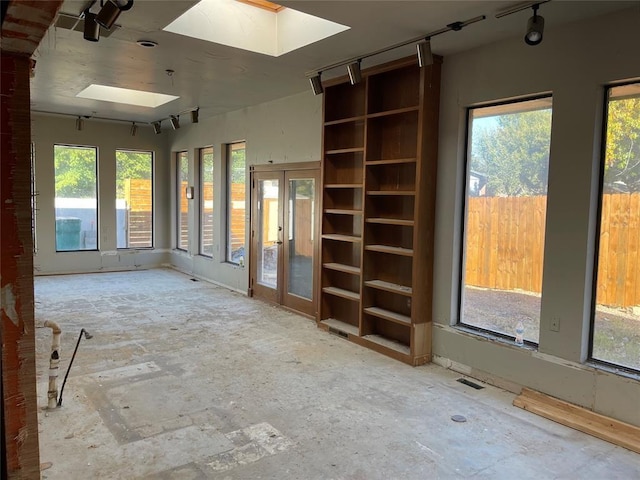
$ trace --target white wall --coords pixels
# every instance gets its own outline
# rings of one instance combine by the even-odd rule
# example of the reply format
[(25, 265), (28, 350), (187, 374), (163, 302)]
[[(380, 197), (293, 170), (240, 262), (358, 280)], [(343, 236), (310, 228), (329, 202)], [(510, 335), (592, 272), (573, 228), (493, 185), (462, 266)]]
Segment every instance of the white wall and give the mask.
[[(638, 50), (640, 43), (640, 9), (634, 8), (617, 14), (546, 31), (543, 44), (529, 48), (519, 37), (445, 58), (443, 67), (437, 200), (434, 308), (434, 350), (438, 362), (513, 389), (524, 385), (640, 426), (640, 383), (637, 378), (626, 377), (591, 368), (583, 363), (587, 358), (598, 194), (598, 169), (605, 85), (615, 81), (640, 77)], [(464, 189), (465, 108), (472, 105), (547, 92), (553, 93), (553, 114), (539, 351), (522, 349), (463, 332), (453, 327), (458, 319), (458, 292), (460, 273), (460, 252)], [(550, 331), (552, 318), (560, 318), (560, 332)]]
[[(190, 233), (189, 248), (187, 252), (176, 250), (175, 232), (171, 236), (172, 248), (171, 263), (182, 271), (216, 282), (243, 293), (247, 293), (249, 276), (247, 260), (244, 268), (225, 262), (225, 223), (226, 219), (224, 154), (225, 144), (242, 140), (246, 141), (246, 156), (247, 166), (271, 163), (276, 164), (296, 162), (320, 161), (321, 155), (322, 112), (322, 96), (315, 97), (311, 91), (207, 119), (200, 119), (199, 124), (191, 124), (187, 121), (181, 123), (181, 128), (171, 133), (168, 145), (172, 157), (171, 184), (175, 186), (175, 152), (186, 151), (189, 157), (190, 171), (190, 184), (197, 189), (198, 185), (196, 176), (198, 149), (207, 146), (214, 146), (214, 251), (213, 258), (198, 255), (198, 200), (189, 200), (189, 229)], [(170, 219), (173, 233), (176, 226), (175, 187), (171, 187), (172, 197)], [(246, 251), (248, 256), (249, 234), (249, 188), (246, 190)], [(247, 167), (247, 187), (249, 184), (249, 175)]]
[[(35, 275), (44, 274), (80, 272), (93, 272), (154, 267), (168, 263), (170, 242), (168, 218), (166, 213), (170, 207), (167, 185), (169, 185), (169, 158), (166, 147), (166, 137), (154, 134), (152, 128), (140, 124), (135, 138), (130, 135), (130, 124), (86, 119), (82, 131), (76, 130), (74, 117), (33, 114), (32, 119), (32, 140), (35, 147), (36, 209), (37, 253), (34, 258)], [(62, 144), (98, 147), (99, 251), (55, 252), (55, 207), (54, 144)], [(116, 212), (115, 149), (125, 149), (153, 151), (155, 155), (154, 185), (155, 233), (154, 249), (116, 249)]]

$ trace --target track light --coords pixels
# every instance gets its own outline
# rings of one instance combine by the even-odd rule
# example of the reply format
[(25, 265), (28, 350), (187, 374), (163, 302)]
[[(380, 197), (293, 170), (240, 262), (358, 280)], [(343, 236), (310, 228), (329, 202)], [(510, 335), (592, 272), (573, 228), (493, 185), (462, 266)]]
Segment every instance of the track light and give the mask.
[(83, 126), (84, 120), (79, 116), (76, 120), (76, 129), (77, 131), (81, 131), (83, 130)]
[(351, 85), (355, 85), (361, 82), (362, 80), (361, 70), (360, 66), (361, 60), (358, 60), (349, 64), (347, 67), (349, 77)]
[(116, 2), (119, 0), (107, 0), (100, 11), (97, 15), (95, 21), (101, 26), (109, 30), (110, 30), (123, 10), (124, 11), (131, 9), (133, 5), (133, 0), (128, 0), (125, 5), (121, 6)]
[(323, 93), (323, 88), (321, 78), (321, 72), (318, 72), (316, 75), (309, 77), (310, 82), (314, 95), (318, 95)]
[(156, 134), (160, 134), (161, 132), (161, 122), (159, 121), (153, 123), (154, 133)]
[(96, 21), (96, 14), (89, 11), (89, 9), (86, 9), (83, 14), (84, 18), (84, 24), (83, 35), (84, 39), (90, 41), (95, 42), (99, 41), (100, 33), (100, 25)]
[(132, 136), (136, 136), (138, 127), (137, 126), (135, 122), (133, 122), (130, 131), (130, 135)]
[(529, 18), (527, 26), (527, 30), (524, 39), (526, 44), (533, 46), (537, 45), (541, 43), (543, 38), (544, 20), (543, 16), (537, 16), (537, 11), (539, 7), (539, 3), (532, 6), (533, 12), (533, 16)]
[(199, 121), (199, 108), (195, 108), (197, 109), (191, 111), (191, 123), (198, 123)]
[(417, 55), (419, 67), (423, 67), (428, 66), (433, 64), (433, 56), (430, 42), (430, 38), (426, 38), (424, 42), (417, 43)]
[(180, 128), (179, 120), (179, 116), (170, 115), (170, 122), (173, 129), (175, 130)]

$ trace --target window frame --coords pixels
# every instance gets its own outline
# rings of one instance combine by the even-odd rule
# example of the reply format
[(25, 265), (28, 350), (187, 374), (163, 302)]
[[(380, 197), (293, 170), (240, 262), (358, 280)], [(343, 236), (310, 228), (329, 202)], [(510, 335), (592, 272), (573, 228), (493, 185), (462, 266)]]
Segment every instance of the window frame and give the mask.
[[(213, 258), (213, 249), (215, 244), (214, 240), (215, 226), (212, 219), (211, 230), (212, 228), (212, 236), (211, 253), (204, 252), (203, 248), (204, 224), (203, 216), (204, 216), (205, 203), (203, 166), (203, 155), (206, 150), (211, 150), (212, 160), (212, 186), (214, 185), (215, 165), (215, 148), (212, 145), (198, 148), (198, 152), (199, 198), (199, 223), (198, 234), (199, 232), (198, 249), (199, 255), (208, 258)], [(212, 216), (215, 205), (215, 195), (212, 195), (211, 199), (213, 203), (212, 208)]]
[(248, 256), (246, 240), (246, 227), (245, 230), (245, 237), (244, 242), (245, 254), (244, 256), (245, 260), (243, 264), (232, 261), (231, 254), (231, 243), (232, 207), (232, 185), (231, 181), (232, 177), (232, 150), (234, 145), (244, 144), (245, 154), (245, 163), (244, 167), (245, 185), (245, 218), (247, 205), (246, 197), (247, 189), (247, 183), (246, 140), (230, 142), (225, 144), (225, 187), (226, 191), (225, 208), (225, 253), (224, 262), (235, 266), (242, 267), (246, 266)]

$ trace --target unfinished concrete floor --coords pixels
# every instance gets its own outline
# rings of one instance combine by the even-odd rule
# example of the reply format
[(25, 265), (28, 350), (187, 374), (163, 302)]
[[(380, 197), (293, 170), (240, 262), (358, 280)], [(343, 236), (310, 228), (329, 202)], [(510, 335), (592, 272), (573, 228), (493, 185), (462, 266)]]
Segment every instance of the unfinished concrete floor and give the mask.
[[(86, 328), (94, 338), (82, 341), (64, 391), (62, 408), (39, 412), (41, 462), (53, 464), (42, 472), (42, 478), (53, 479), (418, 479), (470, 477), (536, 479), (550, 478), (631, 479), (640, 476), (640, 455), (573, 430), (512, 406), (513, 395), (490, 386), (478, 391), (456, 381), (461, 376), (434, 365), (413, 368), (319, 330), (311, 320), (167, 269), (162, 270), (44, 277), (36, 278), (36, 322), (39, 327), (46, 319), (58, 322), (63, 330), (60, 385), (81, 328)], [(37, 328), (39, 406), (46, 407), (51, 329)], [(452, 415), (464, 415), (466, 423), (452, 422)]]

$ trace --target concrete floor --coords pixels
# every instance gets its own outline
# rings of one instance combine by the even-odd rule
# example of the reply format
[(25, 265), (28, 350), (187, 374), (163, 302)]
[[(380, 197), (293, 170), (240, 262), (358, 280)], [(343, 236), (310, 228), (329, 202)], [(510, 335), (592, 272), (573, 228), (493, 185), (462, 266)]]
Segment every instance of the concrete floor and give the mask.
[[(82, 341), (65, 389), (62, 408), (39, 412), (41, 463), (52, 462), (41, 474), (44, 479), (360, 479), (505, 478), (534, 479), (555, 478), (628, 479), (640, 477), (640, 455), (573, 430), (512, 406), (513, 394), (490, 386), (478, 391), (456, 381), (461, 376), (434, 365), (413, 368), (319, 330), (312, 321), (170, 270), (43, 277), (36, 278), (36, 323), (40, 326), (47, 319), (59, 322), (63, 330), (60, 384), (81, 328), (86, 328), (95, 337)], [(39, 406), (45, 407), (51, 330), (37, 328)], [(452, 422), (452, 415), (464, 415), (466, 423)]]

